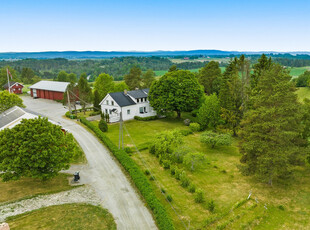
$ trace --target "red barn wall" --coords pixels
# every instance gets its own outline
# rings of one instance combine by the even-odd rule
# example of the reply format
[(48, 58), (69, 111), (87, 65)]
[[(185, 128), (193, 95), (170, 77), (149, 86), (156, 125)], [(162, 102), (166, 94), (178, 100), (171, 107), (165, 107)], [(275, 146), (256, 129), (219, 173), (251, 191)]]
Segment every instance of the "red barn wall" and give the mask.
[[(62, 92), (50, 91), (37, 89), (36, 91), (37, 93), (37, 98), (49, 99), (54, 100), (63, 100), (63, 97), (64, 93)], [(33, 98), (33, 91), (31, 88), (31, 95)]]

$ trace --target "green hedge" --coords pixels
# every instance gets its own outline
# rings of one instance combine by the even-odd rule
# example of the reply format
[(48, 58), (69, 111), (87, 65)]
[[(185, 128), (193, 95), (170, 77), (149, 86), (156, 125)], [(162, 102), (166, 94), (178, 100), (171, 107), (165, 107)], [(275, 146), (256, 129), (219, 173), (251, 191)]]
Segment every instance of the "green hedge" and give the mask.
[(165, 209), (156, 196), (147, 178), (144, 174), (132, 159), (128, 155), (124, 150), (119, 150), (117, 146), (97, 127), (83, 117), (79, 120), (93, 131), (97, 136), (110, 150), (122, 165), (131, 177), (136, 186), (139, 190), (146, 201), (148, 205), (152, 211), (159, 229), (166, 230), (174, 229), (174, 227), (171, 219), (168, 215)]
[(156, 115), (154, 116), (144, 117), (134, 116), (135, 121), (136, 120), (143, 121), (147, 121), (154, 120), (158, 119), (158, 116)]
[(69, 110), (68, 112), (65, 113), (65, 116), (71, 119), (77, 119), (77, 116), (75, 114), (71, 114)]

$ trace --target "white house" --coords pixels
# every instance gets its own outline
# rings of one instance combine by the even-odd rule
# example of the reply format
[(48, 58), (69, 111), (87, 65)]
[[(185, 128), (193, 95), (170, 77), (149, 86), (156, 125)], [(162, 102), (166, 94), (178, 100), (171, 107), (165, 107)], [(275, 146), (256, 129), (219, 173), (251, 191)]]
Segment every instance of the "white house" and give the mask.
[(149, 89), (139, 89), (141, 90), (136, 90), (120, 92), (111, 93), (107, 94), (105, 98), (100, 102), (102, 113), (109, 114), (110, 118), (110, 122), (118, 122), (120, 119), (120, 111), (122, 114), (122, 119), (127, 120), (134, 119), (135, 116), (143, 117), (156, 116), (156, 111), (151, 107), (149, 103), (148, 98)]

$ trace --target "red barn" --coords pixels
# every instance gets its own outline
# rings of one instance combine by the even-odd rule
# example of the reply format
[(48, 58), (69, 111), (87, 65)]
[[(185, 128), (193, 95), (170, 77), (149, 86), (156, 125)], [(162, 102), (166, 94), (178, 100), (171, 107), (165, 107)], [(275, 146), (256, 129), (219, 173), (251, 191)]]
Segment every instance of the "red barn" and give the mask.
[(29, 87), (31, 91), (31, 96), (34, 98), (41, 98), (55, 100), (62, 100), (65, 92), (69, 83), (67, 82), (47, 81), (40, 81)]
[[(18, 94), (22, 94), (22, 90), (24, 86), (23, 85), (19, 83), (14, 81), (10, 81), (10, 82), (5, 84), (4, 86), (3, 84), (3, 88), (6, 90), (9, 90), (10, 87), (10, 91), (12, 93)], [(10, 83), (10, 86), (9, 85)]]

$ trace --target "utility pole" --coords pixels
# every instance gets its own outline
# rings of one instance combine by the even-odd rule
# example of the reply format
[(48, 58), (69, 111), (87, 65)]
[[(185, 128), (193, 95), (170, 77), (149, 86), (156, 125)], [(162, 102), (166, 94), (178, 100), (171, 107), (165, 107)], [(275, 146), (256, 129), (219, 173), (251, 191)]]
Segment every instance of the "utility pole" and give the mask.
[(67, 90), (67, 95), (68, 105), (70, 113), (70, 117), (71, 115), (71, 108), (70, 99), (69, 90)]

